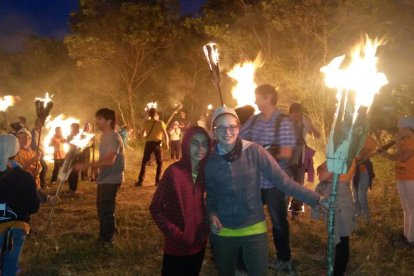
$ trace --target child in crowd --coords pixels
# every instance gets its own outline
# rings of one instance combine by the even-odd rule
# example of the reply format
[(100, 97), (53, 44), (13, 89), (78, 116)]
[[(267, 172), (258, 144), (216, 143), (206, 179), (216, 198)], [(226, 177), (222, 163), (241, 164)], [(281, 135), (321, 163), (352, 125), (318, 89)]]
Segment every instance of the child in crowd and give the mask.
[(194, 276), (199, 275), (202, 266), (209, 230), (209, 226), (207, 218), (204, 195), (206, 190), (205, 186), (204, 171), (204, 162), (207, 155), (210, 150), (211, 142), (207, 132), (202, 127), (190, 127), (186, 132), (183, 139), (182, 148), (183, 158), (177, 162), (168, 167), (163, 176), (154, 195), (150, 208), (151, 215), (158, 227), (165, 236), (164, 253), (162, 272), (163, 276), (175, 275)]
[(179, 123), (180, 122), (177, 121), (173, 122), (172, 126), (169, 132), (170, 136), (171, 154), (171, 160), (173, 160), (178, 161), (180, 157), (180, 152), (181, 134), (181, 130), (179, 127)]
[[(357, 227), (354, 214), (354, 205), (351, 190), (351, 181), (355, 172), (355, 163), (354, 161), (347, 174), (341, 175), (339, 180), (337, 196), (337, 207), (335, 217), (335, 241), (336, 247), (335, 254), (334, 275), (336, 276), (345, 275), (349, 258), (349, 237), (356, 228)], [(326, 161), (317, 168), (317, 172), (320, 182), (314, 190), (322, 196), (329, 197), (332, 187), (332, 178), (333, 174), (328, 171)], [(314, 219), (320, 219), (321, 215), (327, 223), (328, 220), (327, 211), (319, 207), (312, 209), (311, 217)]]

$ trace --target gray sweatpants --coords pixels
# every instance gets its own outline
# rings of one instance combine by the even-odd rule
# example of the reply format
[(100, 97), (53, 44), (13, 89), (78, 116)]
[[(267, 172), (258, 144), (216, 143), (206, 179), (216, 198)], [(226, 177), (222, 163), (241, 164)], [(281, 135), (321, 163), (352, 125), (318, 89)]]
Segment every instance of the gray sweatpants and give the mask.
[(215, 262), (217, 268), (220, 276), (234, 276), (238, 257), (241, 249), (243, 262), (246, 268), (248, 275), (261, 276), (267, 275), (268, 256), (267, 233), (262, 234), (242, 237), (223, 237), (212, 234), (211, 239)]

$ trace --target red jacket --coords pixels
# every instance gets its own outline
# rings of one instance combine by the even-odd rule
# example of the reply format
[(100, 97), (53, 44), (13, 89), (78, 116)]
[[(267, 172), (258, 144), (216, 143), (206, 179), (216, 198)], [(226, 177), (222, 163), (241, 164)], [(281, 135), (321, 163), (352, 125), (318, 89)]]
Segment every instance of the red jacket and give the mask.
[(206, 245), (209, 232), (209, 224), (207, 218), (205, 203), (205, 186), (203, 164), (205, 163), (202, 161), (196, 181), (193, 183), (191, 162), (190, 155), (190, 145), (192, 136), (197, 133), (204, 133), (208, 138), (208, 134), (203, 128), (197, 127), (192, 127), (186, 131), (182, 144), (182, 150), (183, 156), (181, 160), (171, 165), (166, 169), (155, 193), (150, 207), (150, 211), (154, 221), (165, 236), (164, 251), (167, 254), (177, 256), (193, 255), (203, 249)]

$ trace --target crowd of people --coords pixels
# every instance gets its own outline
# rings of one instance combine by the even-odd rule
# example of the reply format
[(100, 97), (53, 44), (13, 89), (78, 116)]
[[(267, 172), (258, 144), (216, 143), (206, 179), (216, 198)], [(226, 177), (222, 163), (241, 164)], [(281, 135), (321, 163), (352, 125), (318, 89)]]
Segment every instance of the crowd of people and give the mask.
[[(219, 275), (267, 275), (268, 270), (293, 273), (288, 214), (294, 219), (299, 219), (305, 203), (312, 208), (312, 219), (326, 219), (333, 179), (325, 162), (315, 167), (313, 163), (314, 150), (308, 146), (307, 135), (311, 134), (318, 139), (321, 135), (304, 114), (301, 104), (293, 103), (286, 114), (277, 108), (278, 94), (273, 86), (265, 84), (257, 87), (255, 92), (258, 115), (252, 107), (242, 107), (235, 110), (225, 106), (218, 108), (211, 114), (202, 114), (196, 125), (192, 126), (184, 111), (179, 112), (179, 118), (168, 126), (158, 118), (156, 109), (152, 108), (148, 112), (149, 118), (144, 122), (143, 131), (145, 143), (140, 171), (135, 186), (143, 186), (147, 166), (153, 154), (157, 163), (154, 183), (157, 187), (149, 209), (153, 220), (165, 237), (162, 275), (200, 275), (206, 250), (210, 244), (212, 255)], [(0, 235), (2, 275), (17, 275), (19, 257), (26, 236), (30, 231), (30, 216), (38, 211), (40, 203), (57, 202), (55, 198), (47, 195), (46, 167), (39, 141), (41, 123), (37, 121), (32, 131), (27, 130), (26, 121), (23, 117), (13, 127), (14, 133), (0, 135)], [(381, 151), (375, 136), (368, 136), (362, 149), (347, 173), (340, 176), (336, 206), (335, 237), (336, 249), (334, 275), (345, 275), (349, 258), (350, 236), (357, 226), (357, 217), (368, 222), (370, 215), (367, 195), (375, 176), (370, 157), (379, 152), (385, 157), (395, 161), (397, 186), (404, 214), (404, 230), (398, 241), (399, 246), (414, 247), (414, 117), (407, 116), (399, 121), (395, 152)], [(68, 179), (70, 191), (76, 195), (79, 178), (87, 181), (96, 176), (99, 229), (97, 247), (104, 249), (111, 249), (116, 229), (115, 214), (117, 192), (124, 181), (125, 155), (128, 127), (116, 131), (116, 116), (114, 110), (103, 108), (96, 112), (94, 125), (102, 134), (99, 144), (99, 160), (91, 160), (91, 150), (95, 145), (92, 141), (75, 161)], [(79, 124), (73, 124), (68, 138), (63, 136), (61, 128), (57, 127), (49, 145), (54, 148), (54, 166), (50, 183), (58, 182), (60, 169), (65, 161), (64, 145), (83, 133), (92, 132), (92, 124), (86, 124), (81, 132)], [(267, 206), (276, 256), (269, 260), (265, 206)], [(162, 150), (171, 150), (172, 164), (162, 173)], [(306, 175), (309, 182), (313, 182), (316, 174), (320, 182), (313, 192), (304, 186)]]

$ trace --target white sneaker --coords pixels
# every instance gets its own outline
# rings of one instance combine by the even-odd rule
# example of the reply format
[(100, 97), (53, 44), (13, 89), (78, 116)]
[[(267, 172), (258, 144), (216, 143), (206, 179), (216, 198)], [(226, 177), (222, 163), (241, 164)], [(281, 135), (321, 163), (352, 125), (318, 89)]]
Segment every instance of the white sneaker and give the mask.
[(283, 261), (275, 259), (270, 263), (269, 262), (268, 268), (274, 271), (279, 272), (289, 273), (289, 275), (293, 274), (293, 270), (291, 261)]

